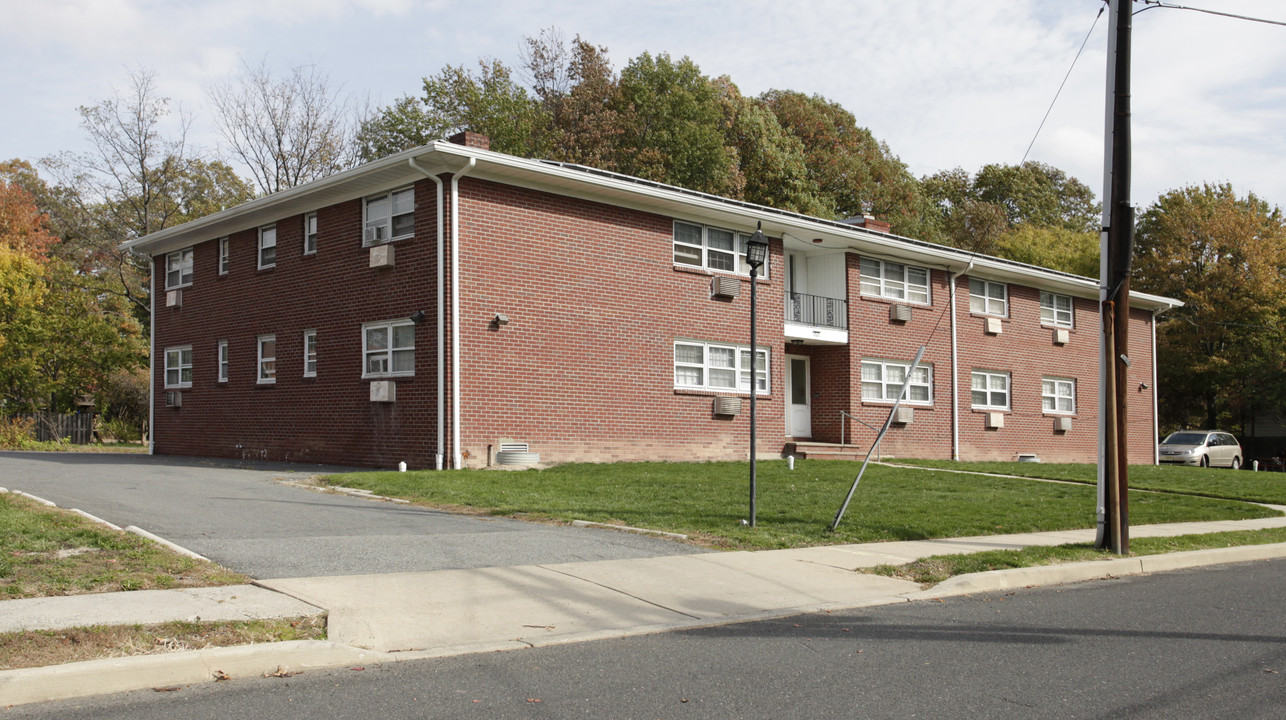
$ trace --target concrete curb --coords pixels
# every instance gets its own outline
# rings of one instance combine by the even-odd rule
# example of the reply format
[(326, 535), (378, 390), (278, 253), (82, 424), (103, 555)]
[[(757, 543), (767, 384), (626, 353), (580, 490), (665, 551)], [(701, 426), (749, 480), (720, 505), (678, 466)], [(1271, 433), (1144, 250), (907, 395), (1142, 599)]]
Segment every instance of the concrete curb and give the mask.
[(315, 640), (228, 647), (166, 654), (95, 660), (48, 667), (0, 671), (0, 706), (16, 705), (152, 688), (163, 688), (209, 682), (230, 678), (259, 677), (281, 672), (301, 672), (305, 670), (392, 661), (395, 657), (325, 641)]
[(1212, 565), (1271, 559), (1286, 557), (1286, 543), (1208, 549), (1119, 559), (981, 572), (953, 577), (928, 589), (904, 596), (909, 600), (925, 600), (1035, 586), (1051, 585), (1145, 574)]

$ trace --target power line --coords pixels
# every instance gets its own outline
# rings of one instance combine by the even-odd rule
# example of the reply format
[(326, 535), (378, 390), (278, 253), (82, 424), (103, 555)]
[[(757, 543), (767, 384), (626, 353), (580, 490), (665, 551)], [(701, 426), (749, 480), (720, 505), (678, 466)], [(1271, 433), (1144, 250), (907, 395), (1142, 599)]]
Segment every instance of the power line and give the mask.
[(1160, 0), (1141, 0), (1147, 7), (1137, 12), (1142, 12), (1149, 9), (1159, 8), (1185, 10), (1242, 20), (1281, 26), (1286, 26), (1286, 21), (1279, 21), (1212, 10), (1178, 5), (1164, 2)]
[(1024, 163), (1050, 114), (1069, 77), (1084, 49), (1105, 9), (1102, 5), (1081, 45), (1046, 112), (1024, 154), (1020, 165)]

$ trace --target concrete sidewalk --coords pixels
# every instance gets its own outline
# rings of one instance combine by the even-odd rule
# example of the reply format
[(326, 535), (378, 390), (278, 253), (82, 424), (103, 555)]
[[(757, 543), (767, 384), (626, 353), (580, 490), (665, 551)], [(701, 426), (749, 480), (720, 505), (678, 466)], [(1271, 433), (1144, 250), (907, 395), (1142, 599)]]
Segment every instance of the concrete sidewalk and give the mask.
[[(0, 630), (52, 628), (94, 623), (146, 624), (174, 619), (229, 617), (258, 613), (257, 617), (328, 613), (328, 640), (281, 643), (84, 662), (52, 667), (0, 672), (0, 706), (213, 680), (217, 676), (241, 677), (320, 667), (364, 664), (583, 641), (958, 594), (1133, 574), (1200, 565), (1286, 557), (1286, 543), (993, 572), (957, 577), (925, 591), (912, 582), (854, 572), (873, 565), (905, 563), (926, 556), (1093, 541), (1092, 530), (881, 543), (770, 551), (722, 553), (414, 573), (263, 580), (254, 588), (137, 592), (0, 602)], [(1135, 538), (1279, 527), (1286, 527), (1286, 517), (1255, 520), (1131, 527)]]

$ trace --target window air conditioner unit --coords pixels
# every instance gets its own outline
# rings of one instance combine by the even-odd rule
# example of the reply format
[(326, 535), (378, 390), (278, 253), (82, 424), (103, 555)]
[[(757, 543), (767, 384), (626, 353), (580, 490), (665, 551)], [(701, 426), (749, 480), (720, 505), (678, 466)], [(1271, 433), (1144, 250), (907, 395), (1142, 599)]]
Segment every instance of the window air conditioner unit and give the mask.
[(180, 289), (166, 291), (166, 307), (181, 307), (182, 303), (182, 290)]
[(738, 296), (740, 291), (741, 283), (739, 279), (730, 277), (713, 277), (711, 281), (711, 292), (714, 297), (734, 298)]
[(1056, 328), (1053, 332), (1053, 342), (1057, 345), (1064, 345), (1068, 343), (1070, 338), (1069, 330), (1064, 328)]
[(173, 407), (177, 408), (182, 406), (182, 392), (178, 391), (166, 391), (166, 407)]
[(897, 322), (908, 322), (912, 316), (912, 310), (910, 306), (901, 304), (894, 304), (890, 306), (889, 312), (890, 320)]
[(730, 396), (716, 396), (713, 401), (713, 412), (715, 415), (728, 416), (733, 416), (739, 414), (741, 407), (741, 398)]
[(1004, 413), (1000, 412), (988, 412), (986, 415), (986, 429), (999, 429), (1004, 427)]
[(912, 423), (914, 419), (914, 408), (899, 406), (893, 416), (893, 423), (903, 425)]
[(989, 317), (985, 319), (985, 333), (992, 335), (998, 335), (1002, 333), (1003, 327), (1001, 318), (997, 317)]
[(394, 267), (395, 248), (390, 245), (379, 245), (370, 248), (370, 259), (369, 266), (373, 268)]
[(396, 391), (396, 383), (388, 380), (370, 382), (370, 402), (379, 402), (390, 403), (395, 401)]
[(381, 242), (385, 239), (385, 226), (365, 227), (364, 239), (367, 244)]
[(1072, 428), (1072, 417), (1057, 417), (1054, 421), (1054, 432), (1064, 433), (1070, 431)]

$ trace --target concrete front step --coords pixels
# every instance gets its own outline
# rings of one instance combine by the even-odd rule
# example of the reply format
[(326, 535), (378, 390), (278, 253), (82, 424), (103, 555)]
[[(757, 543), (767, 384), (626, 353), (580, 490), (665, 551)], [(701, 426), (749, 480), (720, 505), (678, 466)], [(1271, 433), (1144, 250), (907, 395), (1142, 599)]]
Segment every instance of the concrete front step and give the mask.
[(849, 444), (842, 445), (835, 443), (806, 442), (786, 443), (783, 451), (783, 455), (792, 455), (797, 458), (802, 459), (810, 458), (816, 459), (862, 461), (866, 458), (868, 447)]

